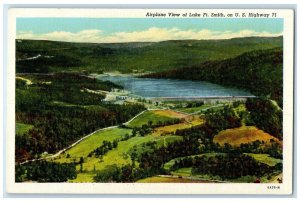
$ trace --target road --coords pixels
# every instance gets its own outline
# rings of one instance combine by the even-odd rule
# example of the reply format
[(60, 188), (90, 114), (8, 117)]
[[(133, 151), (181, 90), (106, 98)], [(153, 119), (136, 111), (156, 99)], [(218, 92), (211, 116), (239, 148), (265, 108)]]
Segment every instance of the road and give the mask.
[[(24, 164), (31, 162), (43, 160), (54, 158), (58, 156), (62, 153), (70, 149), (78, 144), (85, 139), (98, 132), (115, 128), (119, 127), (119, 125), (113, 125), (115, 126), (111, 126), (104, 128), (99, 129), (81, 138), (69, 146), (61, 150), (54, 154), (49, 156), (36, 159), (28, 160), (20, 163), (21, 165)], [(148, 110), (145, 110), (141, 112), (128, 121), (123, 124), (128, 124), (136, 118)]]
[[(101, 131), (107, 130), (119, 127), (121, 125), (113, 125), (115, 126), (111, 126), (99, 129), (81, 138), (69, 146), (61, 150), (54, 154), (49, 156), (36, 159), (28, 160), (20, 163), (21, 165), (30, 162), (38, 161), (43, 160), (54, 158), (58, 156), (64, 152), (70, 149), (78, 144), (85, 139), (98, 132)], [(146, 109), (138, 114), (128, 121), (122, 124), (126, 125), (133, 121), (135, 119), (139, 116), (147, 111), (151, 111), (160, 110), (162, 109)], [(182, 112), (177, 112), (185, 114)]]

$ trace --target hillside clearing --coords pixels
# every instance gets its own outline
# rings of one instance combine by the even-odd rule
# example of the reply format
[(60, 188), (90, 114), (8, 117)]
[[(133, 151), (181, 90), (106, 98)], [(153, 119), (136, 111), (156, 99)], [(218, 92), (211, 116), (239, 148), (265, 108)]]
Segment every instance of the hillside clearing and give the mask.
[(190, 128), (194, 126), (200, 125), (204, 123), (205, 122), (201, 119), (197, 117), (189, 117), (185, 122), (172, 125), (169, 125), (155, 128), (152, 134), (150, 135), (154, 136), (158, 136), (171, 134), (176, 132), (176, 130)]
[(33, 128), (33, 125), (21, 123), (16, 123), (16, 135), (22, 135), (26, 134), (29, 130)]
[(169, 177), (153, 176), (155, 177), (150, 177), (142, 179), (137, 181), (137, 183), (209, 183), (208, 181), (200, 180), (196, 180), (183, 178), (175, 177)]
[(281, 142), (278, 139), (267, 133), (253, 126), (242, 126), (242, 127), (231, 129), (224, 130), (218, 133), (213, 139), (214, 143), (218, 143), (222, 146), (226, 143), (231, 145), (234, 146), (239, 146), (243, 143), (244, 144), (256, 141), (256, 140), (263, 141), (267, 143), (271, 140), (273, 140), (277, 142)]
[(177, 118), (181, 119), (182, 118), (186, 118), (188, 115), (178, 112), (171, 110), (156, 110), (153, 112), (157, 115), (168, 117), (173, 118)]
[(132, 128), (135, 127), (141, 127), (146, 124), (147, 124), (151, 121), (153, 125), (158, 124), (156, 123), (170, 121), (175, 120), (173, 119), (177, 117), (174, 117), (168, 116), (161, 114), (157, 113), (157, 111), (151, 110), (152, 111), (147, 111), (143, 113), (130, 122), (127, 126)]
[(274, 158), (272, 157), (268, 154), (260, 154), (248, 153), (244, 153), (252, 157), (256, 160), (262, 163), (266, 164), (270, 166), (274, 166), (278, 163), (282, 163), (282, 160), (280, 159)]

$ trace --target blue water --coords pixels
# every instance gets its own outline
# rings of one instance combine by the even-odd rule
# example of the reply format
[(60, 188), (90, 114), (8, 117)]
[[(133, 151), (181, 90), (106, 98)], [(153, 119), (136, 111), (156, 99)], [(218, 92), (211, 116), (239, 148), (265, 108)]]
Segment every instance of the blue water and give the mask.
[(177, 80), (175, 79), (163, 79), (141, 78), (136, 78), (131, 76), (125, 75), (119, 76), (112, 76), (103, 74), (105, 75), (93, 75), (98, 79), (103, 80), (107, 80), (119, 85), (123, 86), (125, 90), (131, 91), (131, 93), (147, 98), (160, 98), (164, 97), (177, 98), (205, 97), (232, 96), (252, 96), (252, 94), (243, 90), (238, 89), (234, 88), (226, 87), (208, 82), (202, 81)]

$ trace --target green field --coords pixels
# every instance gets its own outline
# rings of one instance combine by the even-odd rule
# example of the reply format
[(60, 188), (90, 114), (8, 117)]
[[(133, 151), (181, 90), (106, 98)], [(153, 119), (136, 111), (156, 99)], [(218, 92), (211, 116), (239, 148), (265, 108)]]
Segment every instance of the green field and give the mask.
[(198, 113), (196, 112), (200, 113), (204, 112), (208, 110), (216, 111), (224, 108), (224, 104), (217, 104), (215, 105), (205, 104), (199, 107), (183, 108), (176, 108), (176, 110), (187, 113)]
[[(83, 169), (83, 173), (79, 173), (76, 179), (71, 182), (92, 182), (94, 178), (92, 177), (96, 175), (96, 171), (104, 169), (107, 166), (115, 164), (121, 166), (132, 162), (129, 155), (130, 150), (136, 145), (137, 149), (143, 151), (143, 148), (139, 148), (141, 144), (151, 141), (156, 141), (158, 146), (166, 145), (169, 142), (179, 140), (183, 137), (175, 136), (171, 136), (155, 137), (150, 135), (142, 137), (134, 137), (129, 139), (125, 141), (120, 141), (117, 148), (111, 150), (104, 155), (102, 159), (96, 158), (95, 156), (89, 157), (88, 156), (89, 153), (101, 145), (104, 140), (111, 141), (115, 139), (120, 138), (126, 134), (126, 133), (130, 134), (132, 129), (114, 128), (105, 131), (101, 131), (89, 137), (81, 142), (77, 145), (72, 148), (68, 151), (56, 158), (55, 157), (55, 161), (60, 163), (78, 161), (80, 157), (84, 157)], [(78, 172), (80, 169), (80, 164), (77, 167)], [(67, 158), (67, 154), (71, 155)]]
[(16, 123), (16, 135), (22, 135), (26, 134), (29, 130), (33, 128), (33, 125), (21, 123)]
[[(111, 141), (116, 140), (114, 139), (119, 139), (127, 134), (131, 134), (131, 130), (129, 129), (118, 128), (114, 128), (112, 129), (104, 130), (100, 131), (85, 139), (74, 147), (67, 151), (62, 155), (60, 159), (57, 159), (57, 161), (62, 162), (72, 162), (74, 158), (87, 157), (88, 154), (95, 149), (101, 145), (104, 140)], [(66, 158), (67, 154), (69, 154), (71, 158)]]
[(202, 154), (192, 155), (190, 156), (180, 157), (173, 159), (168, 162), (164, 164), (164, 169), (167, 170), (168, 170), (174, 165), (175, 161), (188, 157), (189, 157), (193, 158), (197, 156), (199, 157), (201, 156), (212, 157), (214, 156), (224, 154), (222, 153), (206, 153)]
[(214, 176), (206, 174), (201, 174), (193, 175), (192, 172), (192, 167), (188, 167), (186, 168), (181, 168), (177, 170), (171, 172), (172, 175), (176, 176), (189, 177), (193, 177), (205, 180), (218, 180), (222, 181), (221, 177), (217, 176)]
[(154, 177), (150, 177), (142, 179), (137, 181), (137, 183), (203, 183), (206, 181), (198, 180), (187, 179), (176, 177), (168, 177), (152, 176)]
[(281, 159), (277, 159), (272, 157), (271, 158), (269, 154), (258, 154), (248, 153), (244, 153), (252, 157), (256, 160), (262, 163), (266, 164), (270, 166), (274, 166), (278, 163), (282, 163), (282, 160)]
[(128, 124), (127, 126), (132, 128), (135, 127), (140, 127), (145, 124), (148, 124), (150, 120), (151, 121), (152, 121), (153, 126), (159, 122), (164, 122), (173, 120), (173, 118), (156, 114), (154, 111), (146, 111), (139, 116)]

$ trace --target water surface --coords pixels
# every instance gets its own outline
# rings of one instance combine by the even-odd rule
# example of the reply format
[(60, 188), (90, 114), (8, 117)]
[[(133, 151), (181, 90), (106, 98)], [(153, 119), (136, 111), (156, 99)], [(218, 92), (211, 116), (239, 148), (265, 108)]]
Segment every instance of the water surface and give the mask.
[(126, 75), (120, 75), (114, 76), (104, 74), (100, 75), (93, 75), (98, 79), (103, 80), (107, 80), (119, 85), (123, 86), (125, 90), (127, 90), (134, 94), (147, 98), (188, 98), (213, 97), (236, 96), (252, 96), (252, 94), (246, 91), (236, 88), (226, 87), (208, 82), (202, 81), (179, 80), (173, 79), (164, 79), (142, 78), (137, 78), (132, 76)]

